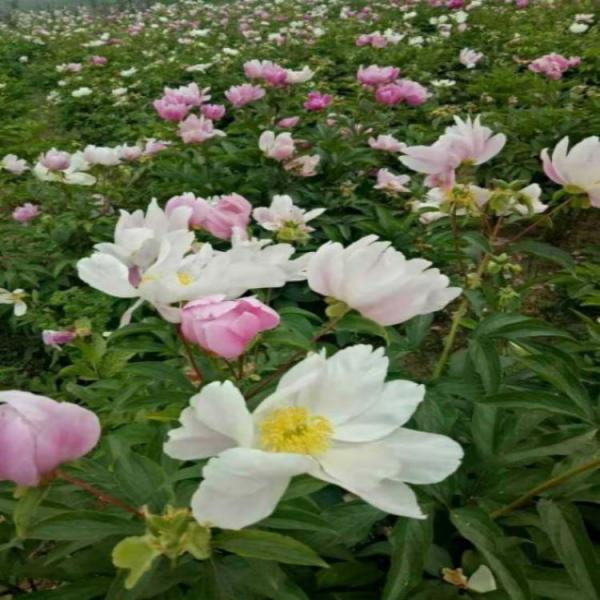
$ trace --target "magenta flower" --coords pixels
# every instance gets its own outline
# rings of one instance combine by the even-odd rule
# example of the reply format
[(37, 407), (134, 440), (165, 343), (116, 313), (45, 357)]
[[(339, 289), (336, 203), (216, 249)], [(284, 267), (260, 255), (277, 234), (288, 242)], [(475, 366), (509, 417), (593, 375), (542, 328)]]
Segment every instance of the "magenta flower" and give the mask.
[(389, 105), (397, 105), (403, 103), (413, 106), (417, 106), (426, 102), (430, 95), (426, 89), (416, 82), (405, 79), (397, 82), (388, 84), (378, 87), (375, 93), (375, 98), (378, 103)]
[(97, 445), (101, 432), (99, 420), (93, 412), (72, 403), (59, 403), (46, 397), (22, 391), (13, 390), (0, 392), (0, 480), (12, 481), (22, 486), (37, 486), (42, 479), (63, 464), (77, 459), (91, 451)]
[(280, 320), (279, 315), (272, 309), (254, 298), (243, 298), (236, 300), (226, 300), (224, 295), (214, 295), (193, 301), (185, 305), (181, 311), (181, 332), (187, 340), (210, 352), (227, 359), (235, 359), (242, 355), (251, 343), (260, 332), (278, 327)]
[(317, 91), (313, 91), (308, 94), (308, 99), (304, 102), (303, 106), (308, 110), (317, 112), (326, 109), (330, 105), (333, 100), (333, 96), (328, 94), (322, 94)]
[(581, 57), (574, 57), (568, 58), (556, 53), (551, 53), (535, 60), (530, 63), (529, 68), (532, 72), (544, 74), (549, 78), (555, 80), (561, 79), (563, 74), (569, 69), (578, 66), (581, 62)]

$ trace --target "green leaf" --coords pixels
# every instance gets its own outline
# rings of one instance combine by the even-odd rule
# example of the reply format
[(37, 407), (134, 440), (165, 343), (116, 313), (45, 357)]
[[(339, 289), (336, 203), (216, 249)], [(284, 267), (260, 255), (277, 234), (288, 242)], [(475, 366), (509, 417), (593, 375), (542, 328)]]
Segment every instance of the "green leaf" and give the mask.
[(427, 519), (421, 520), (400, 518), (396, 524), (390, 537), (392, 548), (390, 569), (388, 573), (384, 590), (382, 600), (400, 600), (410, 598), (410, 593), (421, 581), (427, 555), (433, 540), (433, 519), (431, 515)]
[(355, 313), (350, 313), (344, 317), (336, 326), (335, 330), (340, 332), (344, 331), (349, 332), (379, 337), (387, 344), (389, 344), (389, 338), (385, 327), (367, 318)]
[(550, 539), (554, 549), (565, 566), (575, 586), (582, 594), (581, 600), (597, 600), (600, 596), (600, 565), (593, 545), (589, 538), (583, 521), (576, 507), (568, 503), (549, 500), (539, 500), (538, 509), (544, 528)]
[(153, 545), (151, 536), (141, 536), (137, 537), (129, 537), (122, 540), (115, 547), (112, 554), (113, 564), (118, 568), (129, 570), (125, 584), (126, 589), (132, 589), (143, 575), (151, 569), (153, 561), (161, 554)]
[(381, 578), (383, 574), (373, 563), (353, 561), (351, 562), (343, 562), (337, 563), (328, 569), (318, 572), (316, 576), (317, 588), (324, 589), (340, 587), (346, 587), (350, 588), (368, 585), (377, 581)]
[(125, 517), (94, 511), (71, 511), (37, 521), (30, 525), (28, 532), (28, 539), (49, 540), (67, 540), (71, 541), (88, 540), (98, 540), (113, 535), (142, 534), (144, 527), (142, 523)]
[(528, 253), (551, 261), (559, 265), (568, 270), (573, 270), (575, 267), (575, 262), (571, 256), (566, 252), (552, 245), (532, 240), (527, 240), (511, 246), (511, 251)]
[(315, 566), (328, 566), (325, 562), (308, 546), (290, 537), (270, 532), (249, 529), (240, 531), (225, 531), (216, 536), (213, 543), (214, 547), (248, 558), (260, 558), (266, 560), (274, 560), (282, 563)]
[(483, 510), (476, 508), (461, 508), (451, 512), (451, 520), (462, 536), (469, 540), (482, 554), (486, 562), (493, 572), (496, 578), (512, 600), (532, 600), (531, 591), (521, 565), (515, 560), (511, 552), (504, 549), (500, 543), (504, 536), (502, 529), (496, 524), (491, 519)]
[(510, 340), (515, 340), (533, 337), (551, 336), (555, 337), (568, 338), (572, 337), (569, 333), (561, 329), (556, 328), (541, 320), (531, 318), (520, 315), (513, 315), (501, 313), (492, 315), (484, 319), (478, 326), (474, 333), (474, 338), (502, 338)]
[(497, 391), (501, 382), (501, 367), (500, 358), (494, 341), (485, 339), (472, 339), (469, 343), (469, 357), (481, 379), (485, 390), (487, 394), (491, 394)]

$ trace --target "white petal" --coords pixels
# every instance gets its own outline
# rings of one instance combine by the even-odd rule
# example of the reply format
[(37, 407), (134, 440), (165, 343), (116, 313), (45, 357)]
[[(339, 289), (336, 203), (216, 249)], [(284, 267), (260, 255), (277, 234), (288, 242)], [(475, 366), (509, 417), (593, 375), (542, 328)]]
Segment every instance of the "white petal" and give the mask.
[(422, 519), (427, 517), (422, 512), (418, 504), (415, 493), (409, 486), (399, 481), (386, 479), (380, 482), (379, 485), (369, 489), (348, 489), (352, 492), (357, 495), (370, 504), (386, 513), (413, 518)]
[(183, 411), (180, 420), (183, 426), (168, 433), (169, 439), (164, 446), (165, 453), (174, 458), (185, 460), (206, 458), (214, 456), (226, 449), (238, 446), (249, 446), (253, 438), (253, 426), (251, 417), (241, 393), (230, 381), (211, 383), (204, 387), (201, 392), (190, 399), (190, 407)]
[(20, 301), (15, 303), (13, 311), (14, 311), (14, 315), (18, 317), (25, 315), (27, 311), (27, 306), (25, 302)]
[(138, 296), (138, 292), (129, 282), (129, 272), (126, 266), (117, 259), (112, 256), (98, 253), (94, 253), (91, 257), (80, 260), (77, 264), (78, 275), (85, 282), (92, 287), (110, 295), (122, 298), (132, 298)]
[(209, 461), (203, 471), (204, 479), (191, 501), (193, 515), (199, 523), (227, 529), (240, 529), (257, 522), (272, 514), (290, 482), (291, 477), (307, 472), (312, 464), (312, 460), (306, 456), (291, 454), (266, 453), (259, 450), (242, 448), (234, 448), (223, 452), (220, 456)]
[(361, 442), (370, 441), (384, 437), (407, 422), (423, 399), (425, 394), (425, 387), (410, 381), (396, 380), (385, 384), (382, 392), (371, 406), (354, 418), (338, 426), (334, 434), (334, 439), (341, 441), (354, 442)]
[(422, 432), (401, 428), (383, 440), (381, 444), (387, 446), (389, 450), (401, 462), (401, 466), (398, 478), (409, 483), (420, 484), (428, 484), (440, 482), (454, 472), (459, 466), (463, 456), (463, 451), (460, 445), (449, 437), (437, 434)]

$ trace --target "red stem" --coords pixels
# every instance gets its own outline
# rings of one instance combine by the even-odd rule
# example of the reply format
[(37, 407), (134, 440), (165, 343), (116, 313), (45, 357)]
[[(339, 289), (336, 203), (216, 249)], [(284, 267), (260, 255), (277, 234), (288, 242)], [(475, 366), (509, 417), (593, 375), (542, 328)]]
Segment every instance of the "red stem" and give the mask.
[(67, 474), (61, 470), (57, 470), (56, 476), (76, 486), (97, 498), (102, 504), (111, 504), (139, 517), (144, 518), (144, 513), (119, 499), (112, 496), (103, 491), (80, 479)]

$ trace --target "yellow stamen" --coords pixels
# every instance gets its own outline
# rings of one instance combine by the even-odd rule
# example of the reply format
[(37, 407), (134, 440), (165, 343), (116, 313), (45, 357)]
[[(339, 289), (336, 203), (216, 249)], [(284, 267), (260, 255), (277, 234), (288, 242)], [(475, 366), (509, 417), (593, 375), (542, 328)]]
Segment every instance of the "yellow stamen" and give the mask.
[(263, 448), (268, 451), (275, 452), (283, 452), (313, 455), (321, 454), (329, 448), (333, 429), (329, 420), (324, 417), (311, 415), (307, 409), (299, 407), (289, 407), (277, 410), (262, 421), (260, 428), (260, 437)]
[(177, 276), (180, 283), (185, 286), (189, 285), (193, 282), (193, 278), (190, 274), (186, 273), (178, 273)]

